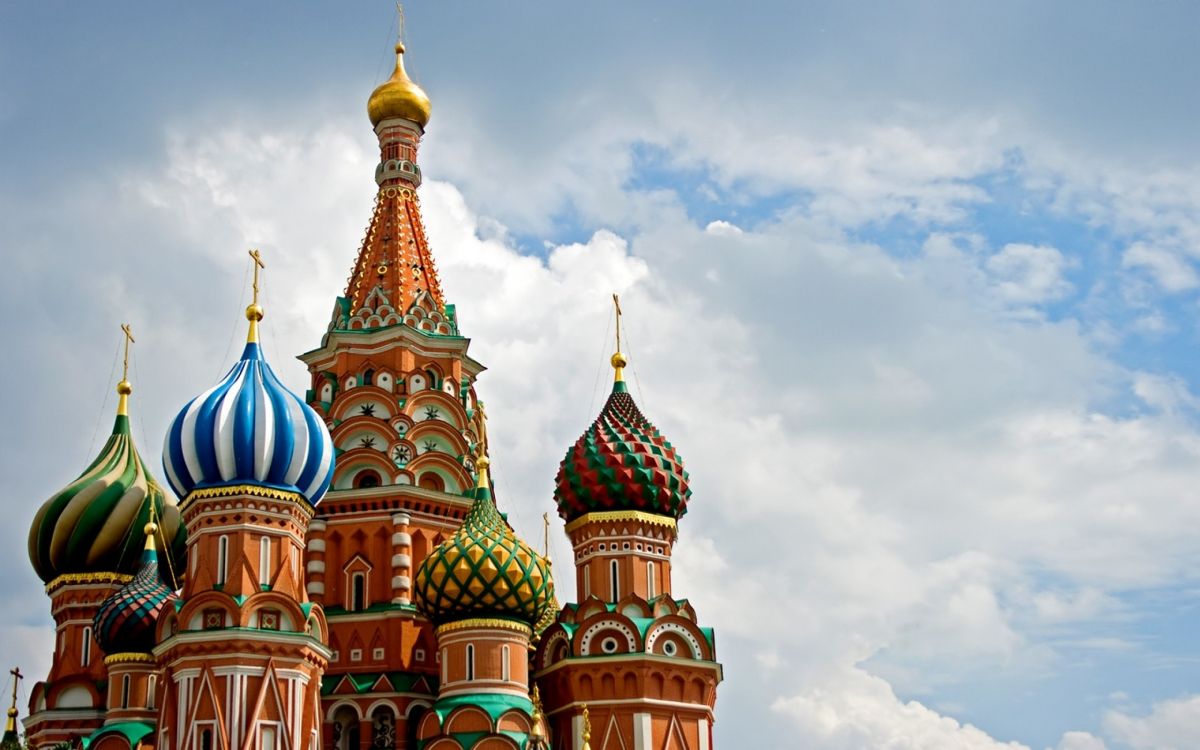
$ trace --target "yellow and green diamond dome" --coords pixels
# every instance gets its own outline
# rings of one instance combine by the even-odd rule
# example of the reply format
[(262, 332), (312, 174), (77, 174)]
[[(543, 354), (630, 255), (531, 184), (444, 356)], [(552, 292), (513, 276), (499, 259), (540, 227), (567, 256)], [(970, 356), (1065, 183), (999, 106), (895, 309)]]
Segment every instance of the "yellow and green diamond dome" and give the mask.
[(480, 480), (474, 494), (474, 502), (462, 526), (452, 537), (436, 547), (422, 563), (417, 573), (414, 592), (417, 605), (430, 620), (437, 624), (472, 618), (498, 617), (523, 622), (532, 628), (537, 624), (553, 600), (553, 582), (547, 563), (513, 532), (494, 504), (488, 484), (486, 457), (479, 460)]

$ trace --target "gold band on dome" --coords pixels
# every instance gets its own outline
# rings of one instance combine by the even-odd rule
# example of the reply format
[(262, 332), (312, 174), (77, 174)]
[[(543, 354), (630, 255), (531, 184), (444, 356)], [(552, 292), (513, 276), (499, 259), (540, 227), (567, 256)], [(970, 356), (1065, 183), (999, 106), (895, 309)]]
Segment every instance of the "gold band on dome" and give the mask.
[(194, 500), (214, 498), (232, 498), (245, 495), (285, 501), (297, 502), (313, 511), (313, 506), (299, 493), (254, 485), (233, 485), (192, 490), (179, 505), (181, 511), (189, 506)]
[(136, 663), (155, 664), (156, 660), (151, 654), (147, 654), (134, 652), (122, 652), (108, 655), (103, 660), (106, 666), (115, 664), (128, 663)]
[(503, 629), (532, 637), (533, 629), (525, 623), (499, 618), (473, 618), (444, 624), (436, 628), (435, 633), (439, 637), (444, 634), (460, 630), (471, 629)]
[(109, 572), (101, 572), (97, 573), (79, 573), (63, 574), (58, 576), (45, 585), (45, 592), (48, 594), (64, 586), (73, 585), (122, 584), (128, 583), (133, 579), (133, 575)]
[(661, 526), (672, 529), (678, 527), (675, 519), (665, 516), (639, 511), (604, 511), (587, 513), (566, 524), (565, 531), (569, 533), (589, 523), (595, 523), (635, 521), (651, 525)]

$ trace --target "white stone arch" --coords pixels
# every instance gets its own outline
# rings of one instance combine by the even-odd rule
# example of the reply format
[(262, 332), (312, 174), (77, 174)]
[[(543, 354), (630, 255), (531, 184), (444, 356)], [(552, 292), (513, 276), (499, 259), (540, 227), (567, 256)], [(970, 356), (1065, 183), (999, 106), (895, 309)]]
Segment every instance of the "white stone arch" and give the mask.
[(353, 709), (357, 718), (361, 722), (363, 719), (363, 714), (358, 704), (351, 700), (346, 699), (336, 702), (330, 706), (326, 713), (325, 722), (332, 722), (336, 714), (344, 707), (349, 707)]
[(647, 636), (645, 649), (646, 653), (652, 653), (654, 644), (663, 633), (670, 632), (681, 636), (689, 645), (691, 653), (693, 659), (701, 660), (703, 651), (697, 638), (691, 631), (680, 623), (668, 622), (653, 626)]
[(618, 620), (612, 619), (606, 619), (592, 624), (584, 632), (580, 641), (580, 656), (586, 656), (591, 655), (591, 642), (601, 630), (615, 630), (624, 635), (627, 641), (627, 653), (637, 653), (637, 637), (632, 628)]

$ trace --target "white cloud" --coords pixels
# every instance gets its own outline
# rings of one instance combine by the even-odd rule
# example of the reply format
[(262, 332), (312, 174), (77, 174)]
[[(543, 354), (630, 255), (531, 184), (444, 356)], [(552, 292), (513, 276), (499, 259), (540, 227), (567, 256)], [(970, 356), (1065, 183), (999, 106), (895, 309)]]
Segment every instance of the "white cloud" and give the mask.
[(1102, 739), (1087, 732), (1072, 731), (1064, 734), (1057, 747), (1057, 750), (1107, 750), (1107, 746)]
[(1191, 263), (1179, 254), (1144, 242), (1135, 242), (1127, 248), (1122, 257), (1122, 265), (1127, 268), (1141, 268), (1148, 272), (1164, 290), (1174, 293), (1193, 289), (1200, 285), (1200, 277)]
[(1012, 243), (1004, 246), (1000, 251), (988, 257), (985, 263), (986, 270), (991, 274), (1001, 296), (1014, 303), (1034, 304), (1057, 300), (1072, 291), (1072, 286), (1064, 277), (1064, 272), (1071, 264), (1058, 249), (1049, 246)]
[(1148, 714), (1137, 716), (1117, 710), (1109, 711), (1104, 718), (1105, 732), (1118, 742), (1135, 750), (1192, 750), (1200, 746), (1200, 694), (1156, 703)]

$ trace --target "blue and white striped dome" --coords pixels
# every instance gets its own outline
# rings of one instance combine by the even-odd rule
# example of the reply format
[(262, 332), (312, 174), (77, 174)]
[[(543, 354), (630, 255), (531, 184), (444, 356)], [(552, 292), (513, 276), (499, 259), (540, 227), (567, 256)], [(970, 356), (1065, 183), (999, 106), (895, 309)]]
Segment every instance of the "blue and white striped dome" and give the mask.
[(284, 387), (265, 360), (258, 342), (248, 342), (241, 358), (217, 385), (190, 401), (174, 419), (168, 431), (163, 452), (164, 470), (175, 492), (182, 498), (194, 489), (247, 484), (298, 492), (315, 506), (328, 490), (334, 467), (334, 448), (325, 422), (297, 396)]

